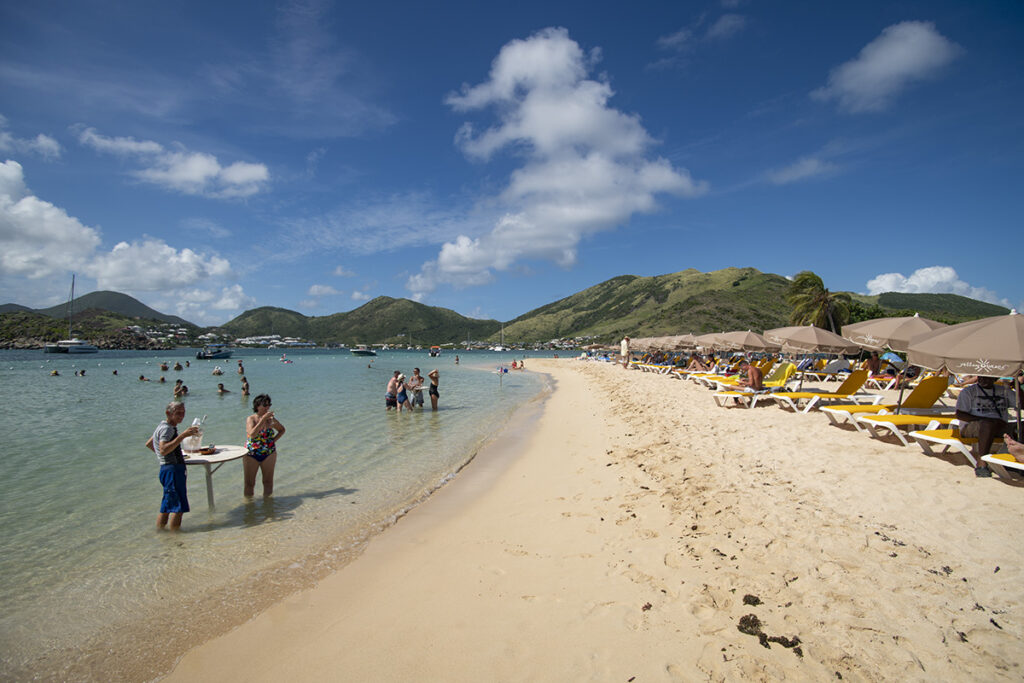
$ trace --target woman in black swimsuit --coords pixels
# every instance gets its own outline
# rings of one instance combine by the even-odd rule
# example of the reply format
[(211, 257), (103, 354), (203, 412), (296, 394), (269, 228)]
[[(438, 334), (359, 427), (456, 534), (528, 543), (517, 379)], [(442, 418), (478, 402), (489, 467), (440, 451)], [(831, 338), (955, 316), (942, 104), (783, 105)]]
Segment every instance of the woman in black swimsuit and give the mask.
[(429, 394), (432, 406), (432, 410), (436, 411), (437, 409), (439, 394), (438, 390), (439, 374), (438, 370), (435, 369), (428, 373), (428, 378), (430, 379)]

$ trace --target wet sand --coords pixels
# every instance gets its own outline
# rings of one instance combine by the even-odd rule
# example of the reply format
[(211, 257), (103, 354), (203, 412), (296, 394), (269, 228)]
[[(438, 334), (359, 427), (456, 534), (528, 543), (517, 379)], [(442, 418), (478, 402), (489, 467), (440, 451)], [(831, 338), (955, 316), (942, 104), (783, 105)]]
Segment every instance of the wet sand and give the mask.
[(289, 596), (246, 623), (187, 652), (167, 680), (632, 680), (1020, 680), (1024, 658), (1024, 557), (1018, 529), (1024, 508), (1024, 486), (976, 477), (963, 460), (939, 457), (829, 425), (823, 414), (793, 415), (772, 405), (750, 409), (716, 407), (709, 391), (692, 383), (596, 362), (533, 360), (529, 370), (550, 372), (557, 386), (533, 424), (504, 435), (451, 483), (370, 543), (361, 557), (305, 591)]

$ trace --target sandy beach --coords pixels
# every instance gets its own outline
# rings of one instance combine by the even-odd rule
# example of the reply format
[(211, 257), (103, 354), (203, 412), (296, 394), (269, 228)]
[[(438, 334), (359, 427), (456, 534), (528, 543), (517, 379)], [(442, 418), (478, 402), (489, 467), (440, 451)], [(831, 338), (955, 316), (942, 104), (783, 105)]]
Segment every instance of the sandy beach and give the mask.
[(1024, 487), (996, 479), (977, 479), (964, 461), (940, 457), (831, 426), (822, 414), (792, 414), (771, 405), (753, 410), (716, 407), (710, 392), (696, 384), (604, 363), (572, 360), (533, 360), (529, 370), (550, 373), (556, 388), (550, 397), (482, 454), (451, 483), (371, 542), (361, 557), (304, 592), (293, 594), (236, 629), (187, 651), (166, 680), (566, 681), (813, 680), (1021, 680), (1024, 657), (1024, 561), (1019, 526), (1024, 510)]

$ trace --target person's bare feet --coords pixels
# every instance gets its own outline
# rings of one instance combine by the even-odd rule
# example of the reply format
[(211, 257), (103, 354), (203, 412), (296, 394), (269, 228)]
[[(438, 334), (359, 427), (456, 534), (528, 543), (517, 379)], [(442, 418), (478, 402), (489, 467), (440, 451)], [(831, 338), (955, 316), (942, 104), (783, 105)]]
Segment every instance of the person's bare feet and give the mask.
[(1008, 452), (1020, 461), (1024, 463), (1024, 444), (1017, 441), (1008, 435), (1004, 435), (1004, 439)]

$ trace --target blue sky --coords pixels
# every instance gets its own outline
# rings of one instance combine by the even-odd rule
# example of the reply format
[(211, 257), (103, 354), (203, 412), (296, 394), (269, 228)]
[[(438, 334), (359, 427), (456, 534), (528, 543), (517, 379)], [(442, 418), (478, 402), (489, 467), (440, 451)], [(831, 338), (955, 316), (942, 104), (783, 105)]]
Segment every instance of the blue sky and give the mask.
[(1021, 269), (1024, 145), (1024, 4), (1017, 2), (718, 2), (418, 3), (242, 2), (70, 2), (3, 3), (0, 22), (0, 301), (42, 307), (64, 300), (72, 272), (78, 275), (77, 293), (110, 288), (200, 324), (219, 324), (254, 306), (274, 305), (316, 316), (350, 310), (377, 295), (411, 298), (473, 316), (506, 320), (615, 276), (748, 266), (788, 276), (811, 268), (834, 290), (953, 292), (1020, 308), (1024, 302)]

